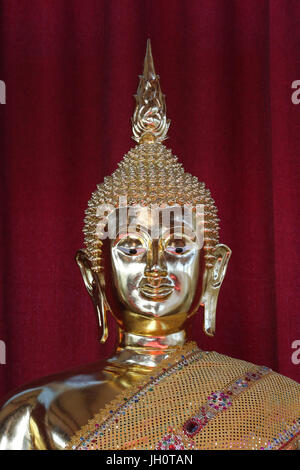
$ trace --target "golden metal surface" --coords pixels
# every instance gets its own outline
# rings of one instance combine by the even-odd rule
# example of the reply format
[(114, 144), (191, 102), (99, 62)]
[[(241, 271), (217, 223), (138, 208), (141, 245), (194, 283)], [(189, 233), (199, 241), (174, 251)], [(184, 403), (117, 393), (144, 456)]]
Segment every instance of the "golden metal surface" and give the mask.
[(185, 332), (177, 332), (176, 334), (160, 338), (145, 338), (127, 333), (121, 333), (119, 345), (115, 353), (108, 361), (95, 363), (70, 372), (63, 373), (43, 379), (16, 394), (6, 402), (0, 414), (0, 449), (63, 449), (73, 434), (91, 419), (93, 415), (120, 392), (137, 382), (163, 358), (178, 345), (184, 344), (185, 338)]
[[(134, 134), (140, 143), (121, 163), (118, 171), (104, 182), (93, 195), (86, 213), (86, 250), (81, 250), (75, 255), (87, 290), (91, 298), (98, 318), (101, 331), (100, 341), (104, 342), (108, 334), (106, 317), (110, 311), (118, 323), (120, 334), (118, 346), (110, 359), (40, 380), (17, 392), (6, 401), (0, 412), (0, 449), (63, 449), (74, 433), (78, 430), (121, 391), (130, 387), (138, 381), (172, 351), (187, 340), (186, 327), (188, 320), (198, 309), (201, 304), (204, 308), (204, 330), (210, 335), (214, 333), (217, 297), (225, 275), (230, 253), (228, 246), (218, 244), (218, 222), (214, 202), (204, 185), (183, 170), (175, 157), (159, 143), (153, 143), (153, 135), (158, 142), (165, 137), (168, 125), (165, 113), (165, 104), (154, 69), (150, 46), (148, 42), (144, 73), (137, 97), (137, 108), (134, 119)], [(195, 214), (192, 225), (186, 220), (184, 234), (178, 234), (179, 221), (175, 213), (169, 225), (165, 225), (163, 216), (155, 235), (151, 230), (153, 223), (143, 212), (127, 216), (126, 227), (133, 222), (140, 228), (133, 233), (121, 225), (113, 239), (100, 240), (99, 235), (106, 225), (97, 214), (99, 202), (113, 203), (116, 196), (128, 195), (128, 205), (132, 206), (137, 202), (144, 201), (146, 205), (152, 202), (167, 205), (177, 203), (183, 206), (187, 203), (205, 205), (204, 245), (199, 244), (194, 230), (199, 222)], [(148, 110), (157, 107), (156, 117), (149, 117)]]
[[(201, 298), (205, 297), (209, 309), (209, 317), (214, 317), (217, 295), (225, 273), (227, 261), (220, 261), (221, 253), (214, 275), (205, 275), (206, 283), (205, 294), (202, 295), (200, 267), (204, 266), (202, 252), (188, 244), (187, 253), (179, 255), (166, 251), (170, 245), (167, 237), (164, 244), (161, 239), (153, 241), (146, 229), (139, 242), (145, 248), (145, 252), (129, 256), (120, 249), (129, 249), (134, 242), (137, 247), (136, 238), (127, 236), (117, 237), (111, 244), (112, 282), (114, 286), (114, 292), (118, 292), (118, 308), (113, 313), (120, 327), (120, 339), (116, 351), (108, 361), (94, 364), (42, 380), (21, 391), (8, 400), (0, 413), (0, 449), (63, 449), (73, 434), (91, 419), (95, 413), (121, 391), (131, 386), (138, 381), (173, 350), (184, 343), (186, 339), (185, 327), (188, 319), (196, 310)], [(82, 251), (80, 263), (86, 263), (83, 273), (85, 282), (98, 313), (103, 309), (100, 274), (93, 272)], [(166, 284), (172, 286), (171, 293), (163, 291)], [(175, 242), (182, 245), (182, 239)], [(214, 278), (214, 285), (209, 281)], [(224, 249), (226, 258), (228, 250)], [(149, 291), (144, 287), (149, 285)]]
[(136, 106), (132, 120), (133, 139), (139, 143), (146, 142), (151, 142), (155, 141), (160, 142), (164, 141), (167, 137), (170, 121), (166, 116), (166, 108), (165, 97), (160, 89), (159, 77), (155, 72), (154, 64), (152, 55), (150, 38), (149, 40), (148, 38), (143, 74), (140, 78), (140, 83), (137, 92), (135, 96), (136, 100)]

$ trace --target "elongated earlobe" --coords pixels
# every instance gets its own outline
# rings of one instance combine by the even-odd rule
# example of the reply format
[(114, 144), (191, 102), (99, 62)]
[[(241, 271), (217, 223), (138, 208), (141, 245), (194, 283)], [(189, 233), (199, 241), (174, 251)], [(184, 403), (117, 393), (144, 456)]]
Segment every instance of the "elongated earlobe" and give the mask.
[(214, 266), (209, 269), (205, 270), (203, 281), (203, 292), (201, 300), (201, 304), (204, 308), (204, 332), (209, 336), (214, 336), (216, 328), (216, 314), (217, 302), (220, 289), (225, 276), (230, 256), (231, 256), (231, 250), (226, 245), (218, 244), (215, 248), (213, 253), (216, 257)]
[(100, 342), (103, 343), (107, 340), (108, 336), (107, 317), (107, 313), (111, 310), (106, 299), (105, 293), (102, 288), (100, 280), (97, 273), (92, 270), (92, 265), (85, 251), (83, 250), (78, 250), (75, 258), (78, 265), (80, 269), (85, 286), (90, 296), (93, 303), (94, 307), (98, 320), (99, 326), (101, 331)]

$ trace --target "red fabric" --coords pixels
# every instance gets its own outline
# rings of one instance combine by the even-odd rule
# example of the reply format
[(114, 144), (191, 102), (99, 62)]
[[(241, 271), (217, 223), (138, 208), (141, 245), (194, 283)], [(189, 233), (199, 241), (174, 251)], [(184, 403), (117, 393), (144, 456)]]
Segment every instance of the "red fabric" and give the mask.
[(269, 366), (285, 375), (300, 380), (300, 366), (292, 363), (292, 342), (300, 339), (299, 296), (299, 209), (300, 107), (291, 102), (291, 83), (300, 78), (300, 3), (296, 0), (250, 0), (128, 1), (9, 0), (1, 4), (1, 60), (0, 79), (7, 83), (7, 105), (0, 105), (1, 123), (1, 223), (1, 290), (0, 339), (6, 342), (7, 364), (0, 366), (0, 398), (14, 387), (39, 377), (110, 355), (116, 336), (114, 321), (110, 320), (110, 336), (107, 345), (99, 346), (97, 322), (73, 255), (83, 242), (82, 227), (85, 208), (92, 192), (104, 176), (112, 172), (122, 157), (132, 146), (130, 120), (134, 104), (133, 96), (141, 72), (147, 37), (151, 37), (155, 62), (167, 100), (168, 114), (172, 121), (167, 143), (188, 171), (205, 181), (217, 203), (221, 220), (221, 240), (232, 248), (233, 254), (219, 299), (216, 336), (212, 340), (202, 334), (202, 314), (194, 318), (194, 335), (200, 347)]

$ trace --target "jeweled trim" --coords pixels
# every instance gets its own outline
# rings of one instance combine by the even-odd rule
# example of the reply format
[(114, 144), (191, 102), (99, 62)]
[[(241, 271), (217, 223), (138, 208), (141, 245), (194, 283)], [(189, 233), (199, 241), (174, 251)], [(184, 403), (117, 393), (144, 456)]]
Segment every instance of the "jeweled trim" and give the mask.
[(151, 371), (150, 381), (148, 376), (142, 381), (138, 383), (132, 388), (121, 393), (100, 412), (74, 435), (66, 448), (70, 450), (88, 450), (87, 444), (89, 444), (97, 437), (102, 435), (112, 422), (113, 423), (120, 416), (125, 413), (127, 408), (131, 408), (143, 395), (154, 390), (155, 385), (184, 367), (196, 361), (200, 360), (203, 354), (208, 353), (200, 350), (195, 342), (190, 342), (180, 348), (166, 359), (162, 361), (160, 365)]
[(196, 447), (195, 446), (194, 442), (187, 438), (182, 432), (176, 432), (173, 428), (169, 428), (168, 432), (163, 438), (156, 446), (156, 450), (192, 450)]
[(237, 379), (231, 382), (225, 387), (222, 390), (213, 392), (207, 397), (207, 402), (200, 407), (199, 412), (187, 420), (183, 425), (182, 429), (186, 436), (191, 438), (197, 434), (217, 415), (230, 407), (234, 401), (238, 398), (241, 393), (248, 389), (254, 384), (265, 376), (272, 372), (272, 370), (265, 366), (261, 366), (245, 373)]
[(266, 447), (261, 447), (261, 450), (271, 450), (276, 449), (276, 448), (280, 450), (284, 448), (288, 443), (294, 439), (298, 434), (300, 439), (300, 418), (299, 418), (293, 421), (293, 425), (288, 429), (286, 429), (275, 438), (274, 437), (272, 441), (270, 441)]

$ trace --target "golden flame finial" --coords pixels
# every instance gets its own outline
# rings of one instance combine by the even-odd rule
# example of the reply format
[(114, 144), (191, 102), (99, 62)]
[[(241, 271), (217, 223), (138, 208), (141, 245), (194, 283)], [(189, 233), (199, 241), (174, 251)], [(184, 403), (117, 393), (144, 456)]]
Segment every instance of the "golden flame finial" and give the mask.
[(155, 142), (161, 142), (166, 139), (170, 121), (166, 116), (166, 109), (165, 96), (161, 90), (159, 80), (159, 75), (156, 75), (154, 65), (151, 48), (151, 42), (148, 38), (144, 65), (143, 75), (140, 76), (140, 83), (135, 97), (136, 101), (136, 106), (132, 120), (133, 139), (139, 143)]
[(146, 52), (145, 56), (144, 63), (143, 77), (148, 80), (150, 80), (155, 79), (156, 75), (154, 65), (153, 59), (150, 39), (147, 40)]

